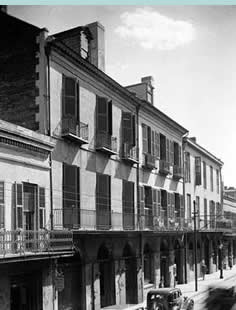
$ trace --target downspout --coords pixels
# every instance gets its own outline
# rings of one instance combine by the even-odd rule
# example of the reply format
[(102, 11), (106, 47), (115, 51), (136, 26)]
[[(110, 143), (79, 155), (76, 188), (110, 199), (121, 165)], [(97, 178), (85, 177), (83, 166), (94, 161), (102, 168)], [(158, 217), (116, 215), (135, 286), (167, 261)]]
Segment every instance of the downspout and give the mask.
[[(49, 136), (51, 136), (51, 114), (50, 95), (50, 47), (47, 45), (45, 48), (45, 52), (47, 60), (47, 112), (48, 116), (47, 125), (48, 123), (47, 134)], [(49, 169), (50, 179), (50, 225), (52, 231), (54, 227), (53, 218), (53, 199), (52, 180), (52, 155), (50, 151), (49, 158), (49, 165), (50, 171)]]
[[(182, 141), (182, 145), (183, 163), (183, 203), (185, 213), (186, 211), (185, 193), (185, 168), (186, 170), (185, 163), (185, 143), (186, 143), (184, 138), (186, 137), (184, 136), (183, 135)], [(184, 238), (184, 283), (187, 283), (187, 234), (184, 234), (183, 232)]]

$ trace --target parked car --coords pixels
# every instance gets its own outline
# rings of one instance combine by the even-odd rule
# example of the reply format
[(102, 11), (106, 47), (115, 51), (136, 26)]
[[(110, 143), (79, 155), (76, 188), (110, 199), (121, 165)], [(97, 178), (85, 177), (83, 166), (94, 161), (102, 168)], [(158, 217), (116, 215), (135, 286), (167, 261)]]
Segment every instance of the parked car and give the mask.
[(161, 288), (153, 290), (152, 290), (148, 292), (147, 297), (147, 310), (193, 310), (194, 306), (194, 302), (193, 299), (183, 296), (181, 290), (178, 288)]
[(210, 310), (215, 310), (215, 309), (219, 310), (223, 310), (236, 309), (236, 295), (235, 288), (234, 286), (230, 287), (219, 287), (215, 286), (217, 287), (209, 287), (208, 289), (208, 293), (207, 297), (205, 301), (205, 309)]

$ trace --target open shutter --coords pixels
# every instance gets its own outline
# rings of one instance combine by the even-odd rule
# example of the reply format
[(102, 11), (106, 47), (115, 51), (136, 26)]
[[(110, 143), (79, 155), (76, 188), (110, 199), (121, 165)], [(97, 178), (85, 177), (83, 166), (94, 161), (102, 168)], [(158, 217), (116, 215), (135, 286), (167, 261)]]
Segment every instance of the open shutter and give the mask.
[(131, 145), (133, 141), (132, 122), (132, 116), (130, 112), (122, 112), (122, 142), (124, 143), (128, 143), (126, 144)]
[(178, 165), (180, 166), (178, 167), (182, 167), (182, 149), (181, 145), (177, 145), (180, 147), (178, 147), (179, 153), (178, 157), (179, 161)]
[(160, 214), (161, 208), (161, 191), (159, 188), (157, 191), (157, 216), (159, 216), (160, 218), (161, 212)]
[(173, 141), (169, 141), (170, 148), (169, 146), (170, 154), (170, 165), (173, 165), (174, 163), (174, 142)]
[(195, 157), (195, 185), (201, 185), (201, 157)]
[(147, 128), (147, 132), (148, 146), (148, 153), (151, 154), (152, 150), (152, 134), (151, 129), (148, 125)]
[(148, 141), (147, 126), (144, 124), (142, 124), (142, 134), (143, 148), (143, 152), (144, 154), (148, 153)]
[(112, 118), (113, 120), (112, 113), (112, 101), (111, 99), (108, 103), (108, 132), (111, 136), (113, 133), (113, 128), (112, 123), (113, 125), (113, 121)]
[(166, 162), (170, 163), (170, 140), (166, 138)]
[(157, 132), (155, 132), (155, 155), (158, 160), (160, 157), (160, 134)]
[(19, 228), (23, 229), (24, 228), (23, 225), (23, 184), (19, 183), (20, 184), (15, 183), (15, 200), (16, 204), (15, 211), (15, 218), (14, 223), (15, 229), (19, 229)]
[(0, 182), (0, 228), (4, 228), (5, 226), (5, 189), (4, 182)]
[(185, 214), (184, 201), (184, 196), (183, 195), (179, 195), (180, 199), (180, 218), (183, 219), (185, 218)]
[(140, 215), (144, 215), (145, 199), (144, 188), (143, 186), (139, 186), (139, 192), (140, 200), (139, 213)]
[(110, 129), (108, 125), (108, 105), (107, 98), (97, 96), (96, 111), (97, 116), (97, 120), (96, 129), (98, 133), (108, 133)]
[(171, 218), (171, 193), (167, 192), (167, 219)]
[(132, 115), (132, 145), (135, 146), (136, 144), (136, 120), (135, 115)]
[(152, 129), (151, 132), (151, 154), (155, 156), (155, 133)]
[(43, 187), (39, 187), (38, 191), (39, 195), (39, 228), (41, 229), (45, 228), (46, 219), (45, 200), (45, 188)]
[(174, 219), (175, 217), (175, 194), (173, 193), (171, 193), (171, 218)]
[(158, 202), (157, 198), (158, 199), (157, 195), (157, 191), (156, 189), (152, 189), (152, 198), (153, 212), (153, 216), (158, 216)]

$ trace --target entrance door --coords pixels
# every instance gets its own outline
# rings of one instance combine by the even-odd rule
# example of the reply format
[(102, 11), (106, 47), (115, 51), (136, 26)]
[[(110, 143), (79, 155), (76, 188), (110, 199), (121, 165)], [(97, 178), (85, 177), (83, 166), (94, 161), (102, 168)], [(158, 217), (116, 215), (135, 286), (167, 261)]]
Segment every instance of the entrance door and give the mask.
[(126, 278), (126, 304), (136, 304), (137, 302), (137, 277), (136, 258), (131, 258), (126, 258), (125, 260)]

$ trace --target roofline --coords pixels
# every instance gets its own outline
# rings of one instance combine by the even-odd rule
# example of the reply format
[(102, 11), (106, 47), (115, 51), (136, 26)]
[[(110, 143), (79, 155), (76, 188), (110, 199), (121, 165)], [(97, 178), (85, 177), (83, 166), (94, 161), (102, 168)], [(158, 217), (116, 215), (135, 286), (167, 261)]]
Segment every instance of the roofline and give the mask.
[(218, 164), (222, 167), (224, 163), (223, 161), (215, 156), (204, 148), (198, 144), (193, 142), (190, 138), (186, 137), (184, 137), (184, 142), (188, 144), (190, 146), (194, 148), (200, 152), (205, 155), (212, 160)]
[(152, 105), (146, 101), (140, 99), (131, 92), (117, 82), (105, 73), (97, 68), (96, 66), (83, 59), (80, 55), (71, 49), (64, 43), (59, 40), (55, 39), (55, 40), (48, 41), (48, 45), (58, 52), (58, 51), (63, 53), (62, 56), (68, 56), (76, 65), (80, 65), (82, 68), (87, 70), (91, 75), (91, 73), (95, 75), (100, 78), (102, 83), (106, 83), (108, 87), (112, 88), (117, 92), (128, 99), (132, 101), (135, 106), (144, 108), (148, 112), (150, 111), (155, 113), (159, 118), (173, 126), (174, 129), (179, 131), (183, 135), (189, 131), (168, 116)]

